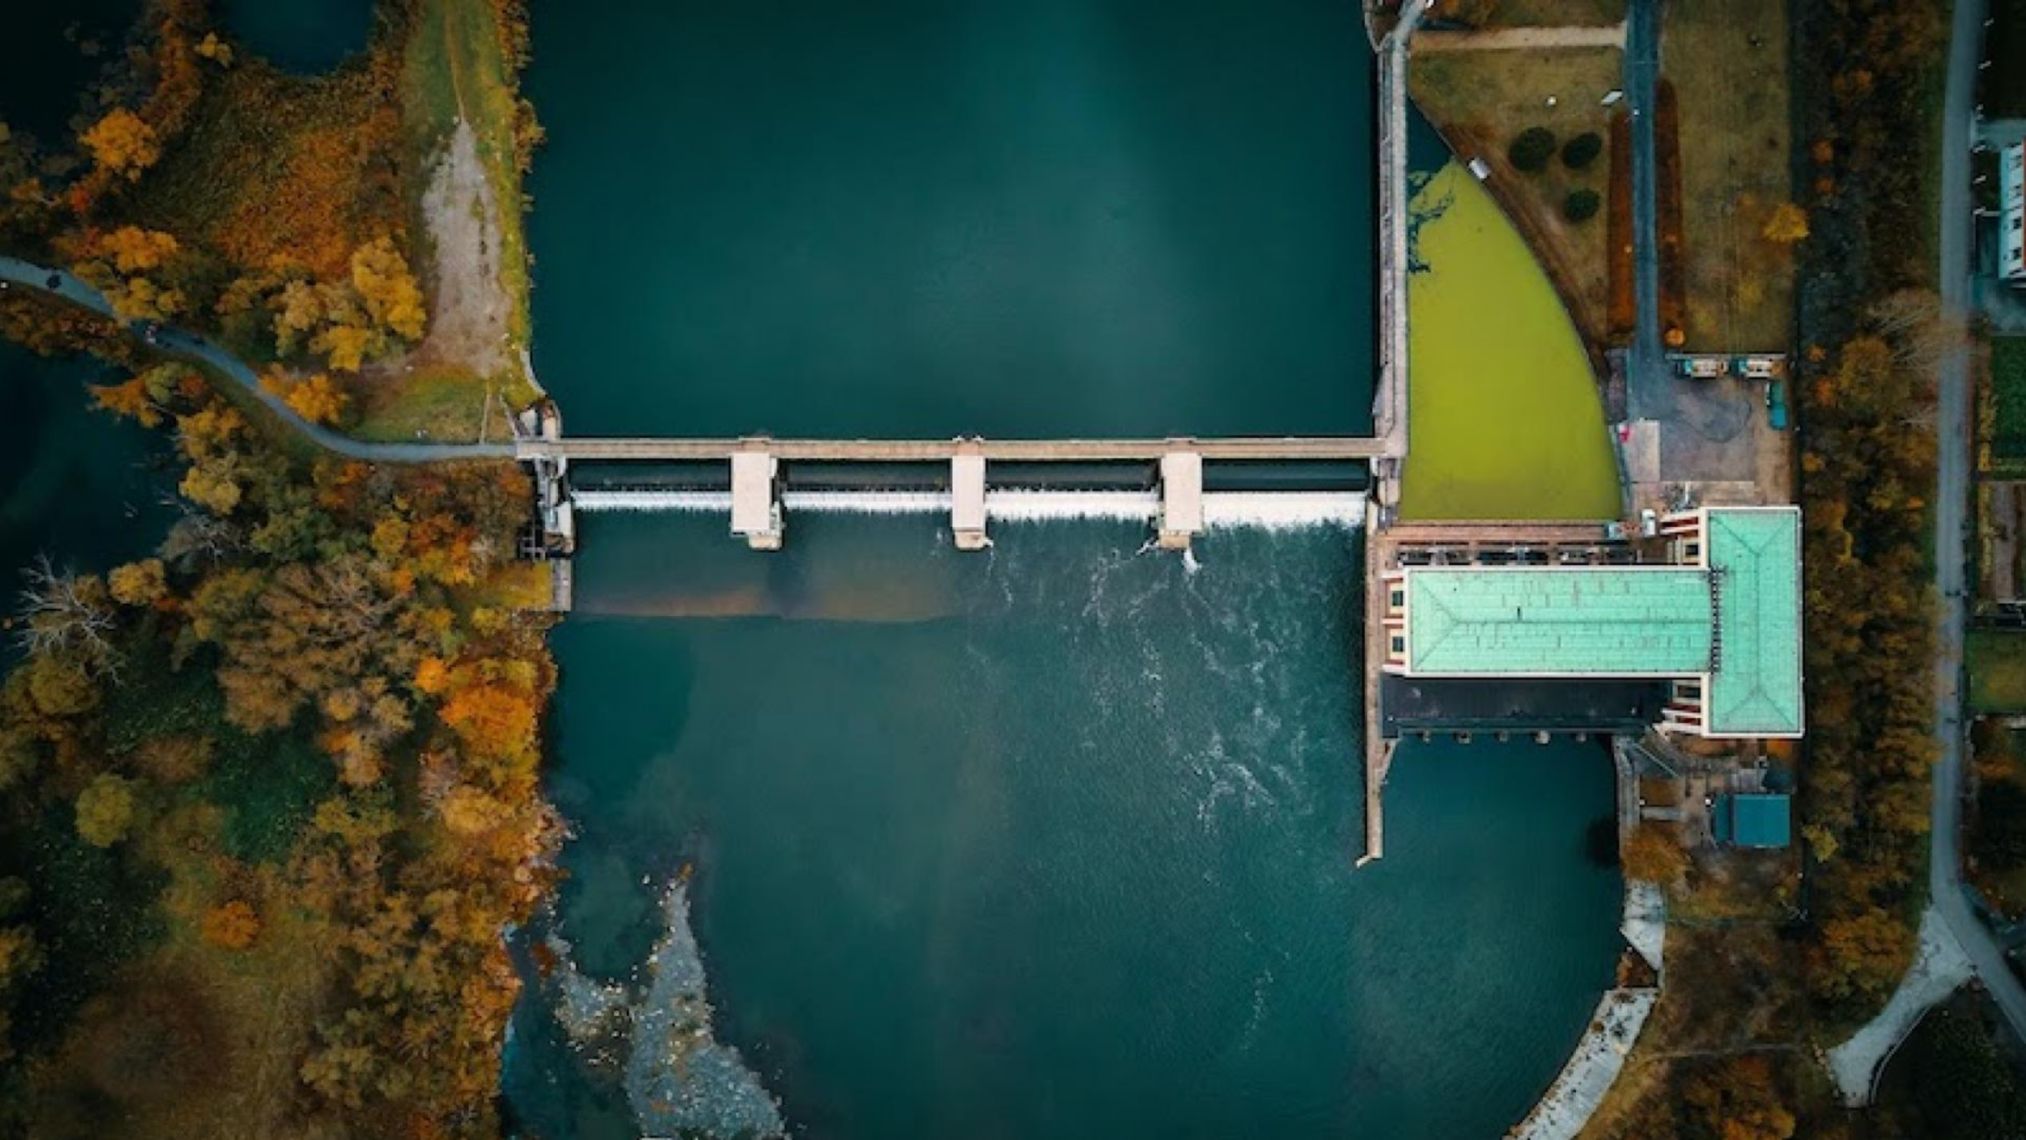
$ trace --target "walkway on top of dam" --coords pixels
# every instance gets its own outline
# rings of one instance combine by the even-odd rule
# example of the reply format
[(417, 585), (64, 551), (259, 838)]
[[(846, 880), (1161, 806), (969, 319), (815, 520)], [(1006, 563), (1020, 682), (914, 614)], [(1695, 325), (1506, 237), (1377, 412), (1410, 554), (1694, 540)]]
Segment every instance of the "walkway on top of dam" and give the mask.
[(855, 439), (851, 440), (779, 439), (762, 436), (717, 439), (564, 437), (560, 438), (522, 438), (515, 443), (515, 456), (522, 460), (700, 461), (727, 460), (739, 453), (762, 452), (784, 461), (934, 462), (975, 455), (989, 461), (1050, 462), (1155, 461), (1174, 452), (1191, 452), (1211, 460), (1359, 460), (1387, 456), (1388, 439), (1364, 437), (1266, 437), (1020, 440), (991, 440), (972, 437), (943, 440)]

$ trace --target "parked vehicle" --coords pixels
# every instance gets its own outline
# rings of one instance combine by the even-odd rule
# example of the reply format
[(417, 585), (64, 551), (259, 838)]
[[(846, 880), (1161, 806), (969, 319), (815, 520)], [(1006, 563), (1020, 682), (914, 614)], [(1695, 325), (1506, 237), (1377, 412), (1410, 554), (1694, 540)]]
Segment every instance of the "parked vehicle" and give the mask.
[(1776, 430), (1786, 430), (1788, 426), (1788, 411), (1785, 399), (1784, 383), (1776, 380), (1769, 383), (1766, 390), (1766, 402), (1769, 426)]

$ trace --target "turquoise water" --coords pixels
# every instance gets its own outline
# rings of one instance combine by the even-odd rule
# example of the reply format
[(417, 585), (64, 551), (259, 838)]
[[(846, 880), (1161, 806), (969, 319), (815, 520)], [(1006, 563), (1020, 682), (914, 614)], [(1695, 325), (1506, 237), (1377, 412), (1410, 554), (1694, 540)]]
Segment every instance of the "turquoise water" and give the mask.
[(241, 45), (287, 72), (309, 76), (326, 72), (365, 47), (373, 20), (373, 0), (219, 0), (218, 21)]
[[(579, 609), (553, 639), (563, 669), (552, 793), (576, 826), (558, 925), (587, 975), (625, 980), (665, 931), (658, 897), (682, 863), (695, 865), (696, 923), (723, 1042), (739, 1049), (797, 1129), (809, 1136), (1492, 1136), (1518, 1118), (1563, 1062), (1612, 972), (1618, 878), (1585, 858), (1585, 829), (1611, 810), (1611, 767), (1598, 746), (1419, 746), (1402, 753), (1388, 792), (1388, 858), (1354, 874), (1362, 839), (1357, 652), (1360, 560), (1355, 535), (1341, 530), (1220, 532), (1198, 545), (1199, 568), (1142, 549), (1140, 528), (1089, 523), (1000, 526), (990, 555), (959, 555), (937, 538), (938, 519), (800, 517), (785, 553), (754, 556), (724, 537), (722, 519), (594, 515), (579, 565)], [(633, 1136), (620, 1082), (565, 1048), (540, 985), (517, 1019), (506, 1088), (530, 1136)]]
[(1136, 0), (874, 0), (860, 3), (535, 0), (529, 92), (549, 133), (531, 180), (536, 366), (574, 432), (928, 437), (1360, 432), (1368, 429), (1372, 366), (1371, 63), (1357, 5), (1336, 0), (1185, 0), (1153, 6)]
[(0, 405), (8, 408), (15, 444), (0, 453), (0, 590), (11, 596), (15, 573), (44, 553), (57, 565), (99, 571), (154, 550), (177, 513), (163, 501), (174, 496), (178, 476), (163, 437), (89, 408), (84, 384), (120, 379), (112, 369), (86, 356), (47, 360), (0, 340)]
[(130, 23), (139, 12), (139, 0), (66, 0), (62, 3), (11, 4), (6, 14), (6, 35), (0, 35), (0, 122), (39, 138), (47, 152), (68, 143), (69, 119), (81, 109), (85, 88), (108, 62), (119, 58)]

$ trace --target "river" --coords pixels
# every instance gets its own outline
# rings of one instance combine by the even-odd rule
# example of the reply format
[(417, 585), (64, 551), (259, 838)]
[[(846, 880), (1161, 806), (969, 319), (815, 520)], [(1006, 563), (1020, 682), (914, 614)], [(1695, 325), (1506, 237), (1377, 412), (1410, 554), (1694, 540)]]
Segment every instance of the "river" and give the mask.
[[(585, 520), (576, 613), (560, 627), (550, 792), (575, 827), (558, 906), (514, 939), (530, 984), (506, 1048), (505, 1096), (522, 1135), (593, 1140), (703, 1123), (722, 1135), (779, 1121), (810, 1137), (1495, 1136), (1527, 1109), (1579, 1037), (1615, 959), (1618, 874), (1588, 857), (1585, 836), (1611, 809), (1611, 767), (1599, 747), (1436, 743), (1403, 747), (1388, 788), (1387, 859), (1353, 872), (1362, 840), (1359, 534), (1344, 528), (1220, 530), (1186, 559), (1144, 551), (1141, 527), (1100, 522), (999, 524), (991, 553), (958, 555), (933, 517), (797, 516), (783, 554), (749, 554), (711, 516), (601, 515)], [(1370, 65), (1354, 5), (1312, 0), (1141, 5), (1114, 0), (704, 4), (537, 0), (531, 93), (551, 134), (532, 181), (538, 367), (575, 431), (912, 436), (1365, 431), (1372, 351)], [(88, 486), (61, 464), (65, 440), (128, 441), (126, 428), (84, 421), (80, 365), (4, 353), (0, 375), (53, 449), (16, 458), (9, 560), (43, 545), (93, 562), (130, 556), (158, 537), (145, 443)], [(356, 33), (323, 40), (235, 7), (234, 28), (262, 53), (304, 72), (336, 63)], [(69, 101), (16, 117), (61, 124)]]
[(853, 4), (536, 0), (530, 91), (549, 136), (531, 179), (537, 369), (575, 432), (930, 437), (1365, 432), (1369, 427), (1373, 300), (1370, 62), (1356, 5), (1329, 0), (1186, 0), (1154, 6), (1135, 0), (878, 0)]
[[(1611, 812), (1611, 766), (1597, 745), (1411, 744), (1401, 751), (1388, 790), (1387, 859), (1354, 873), (1362, 841), (1359, 534), (1342, 528), (1220, 530), (1184, 559), (1146, 551), (1140, 526), (1097, 522), (998, 524), (989, 554), (956, 553), (934, 516), (796, 515), (782, 554), (747, 553), (713, 516), (638, 514), (585, 519), (575, 613), (559, 629), (551, 792), (574, 828), (559, 905), (516, 939), (529, 987), (507, 1049), (506, 1095), (522, 1135), (556, 1138), (762, 1132), (781, 1122), (806, 1137), (1495, 1136), (1526, 1111), (1574, 1046), (1615, 963), (1619, 876), (1587, 855), (1586, 835)], [(830, 5), (536, 1), (530, 93), (550, 135), (531, 179), (537, 367), (573, 432), (873, 436), (1315, 433), (1368, 430), (1373, 344), (1371, 61), (1354, 6), (1328, 2), (1137, 4), (1088, 0)]]

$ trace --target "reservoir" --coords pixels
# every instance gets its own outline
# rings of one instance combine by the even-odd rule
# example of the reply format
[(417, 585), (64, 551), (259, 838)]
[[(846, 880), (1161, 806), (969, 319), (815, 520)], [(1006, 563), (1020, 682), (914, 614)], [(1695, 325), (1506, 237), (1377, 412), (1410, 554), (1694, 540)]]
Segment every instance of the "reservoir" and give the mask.
[(1357, 5), (1331, 0), (1178, 0), (874, 0), (868, 3), (535, 0), (528, 91), (549, 134), (531, 179), (536, 371), (561, 401), (570, 433), (924, 438), (1360, 433), (1368, 431), (1374, 344), (1371, 57)]
[[(795, 514), (783, 553), (757, 555), (728, 539), (723, 515), (585, 515), (573, 612), (551, 639), (560, 667), (548, 787), (573, 829), (558, 905), (514, 938), (527, 986), (507, 1048), (503, 1091), (522, 1136), (749, 1135), (781, 1127), (809, 1137), (1495, 1137), (1523, 1114), (1563, 1064), (1613, 975), (1620, 880), (1585, 844), (1612, 809), (1612, 766), (1600, 746), (1433, 742), (1402, 747), (1388, 784), (1387, 858), (1362, 870), (1362, 536), (1346, 527), (1218, 529), (1185, 558), (1145, 550), (1145, 526), (1096, 520), (994, 523), (992, 551), (960, 555), (935, 515)], [(1155, 7), (1118, 0), (718, 4), (535, 0), (528, 90), (549, 135), (530, 180), (536, 367), (573, 434), (1048, 437), (1368, 432), (1374, 338), (1372, 59), (1355, 4), (1194, 0)]]

